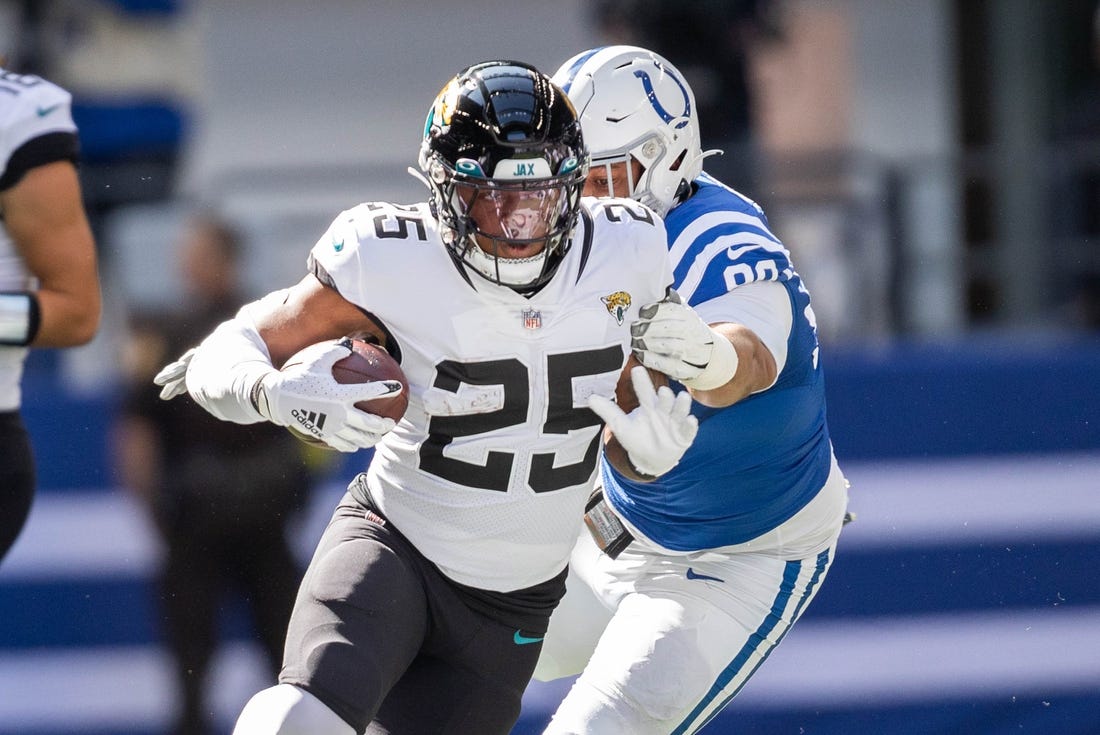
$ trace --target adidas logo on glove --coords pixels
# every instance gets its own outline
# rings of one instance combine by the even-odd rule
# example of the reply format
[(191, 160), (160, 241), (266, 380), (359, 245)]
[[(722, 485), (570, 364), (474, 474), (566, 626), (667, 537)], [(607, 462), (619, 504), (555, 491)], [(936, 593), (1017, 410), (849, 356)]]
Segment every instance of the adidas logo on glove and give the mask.
[(301, 411), (295, 408), (291, 413), (292, 417), (298, 422), (299, 426), (311, 435), (320, 439), (327, 416), (327, 414), (310, 411)]

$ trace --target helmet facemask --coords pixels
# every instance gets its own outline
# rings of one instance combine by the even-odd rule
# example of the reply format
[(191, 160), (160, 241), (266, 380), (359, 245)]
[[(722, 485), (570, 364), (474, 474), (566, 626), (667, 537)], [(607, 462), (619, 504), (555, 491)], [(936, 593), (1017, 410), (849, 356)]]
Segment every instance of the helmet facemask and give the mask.
[[(494, 282), (522, 291), (538, 288), (552, 276), (567, 247), (578, 216), (580, 198), (587, 169), (568, 159), (562, 165), (566, 172), (556, 176), (532, 179), (489, 178), (472, 173), (481, 169), (472, 159), (460, 159), (453, 168), (439, 159), (428, 165), (435, 209), (443, 228), (443, 238), (453, 255), (480, 275)], [(540, 249), (532, 255), (521, 254), (540, 244)], [(519, 162), (508, 160), (497, 166), (516, 166)]]
[[(607, 184), (606, 196), (634, 198), (663, 215), (668, 211), (669, 203), (679, 199), (691, 179), (676, 175), (681, 169), (688, 152), (683, 146), (671, 149), (667, 146), (663, 137), (655, 134), (647, 134), (640, 139), (629, 143), (616, 150), (604, 152), (592, 158), (591, 167), (593, 171), (603, 168)], [(625, 186), (615, 186), (615, 166), (622, 163), (625, 173)], [(641, 172), (635, 177), (634, 162), (638, 163)], [(667, 172), (663, 177), (658, 172)]]
[(579, 215), (580, 199), (588, 169), (588, 157), (575, 111), (567, 96), (542, 73), (520, 62), (496, 61), (475, 65), (460, 73), (442, 89), (427, 117), (419, 163), (432, 192), (431, 207), (441, 226), (441, 234), (452, 256), (481, 277), (523, 293), (534, 291), (550, 280), (568, 249)]

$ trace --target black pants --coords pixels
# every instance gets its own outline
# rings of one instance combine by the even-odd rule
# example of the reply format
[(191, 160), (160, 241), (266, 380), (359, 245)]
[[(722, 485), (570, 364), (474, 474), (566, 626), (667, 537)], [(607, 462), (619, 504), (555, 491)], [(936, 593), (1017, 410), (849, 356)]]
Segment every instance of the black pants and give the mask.
[(301, 586), (288, 633), (285, 663), (279, 680), (310, 691), (360, 733), (375, 735), (506, 735), (519, 717), (523, 692), (537, 661), (550, 615), (564, 591), (565, 571), (538, 586), (509, 593), (493, 593), (462, 586), (448, 579), (383, 518), (348, 494), (342, 501), (322, 537)]
[(0, 416), (0, 562), (16, 540), (28, 517), (33, 499), (35, 484), (35, 471), (33, 454), (28, 435), (18, 412), (2, 412)]

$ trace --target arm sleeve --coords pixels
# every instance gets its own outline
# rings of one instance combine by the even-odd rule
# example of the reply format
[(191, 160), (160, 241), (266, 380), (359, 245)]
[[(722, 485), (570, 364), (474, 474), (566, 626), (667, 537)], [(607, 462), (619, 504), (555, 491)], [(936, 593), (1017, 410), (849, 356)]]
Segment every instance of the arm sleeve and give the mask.
[[(251, 309), (260, 302), (254, 302), (241, 308), (235, 317), (219, 325), (199, 346), (188, 367), (186, 381), (189, 394), (200, 406), (219, 419), (241, 424), (251, 424), (266, 420), (252, 402), (252, 390), (259, 380), (274, 370), (268, 350), (250, 315)], [(281, 298), (285, 295), (280, 290), (264, 298)]]

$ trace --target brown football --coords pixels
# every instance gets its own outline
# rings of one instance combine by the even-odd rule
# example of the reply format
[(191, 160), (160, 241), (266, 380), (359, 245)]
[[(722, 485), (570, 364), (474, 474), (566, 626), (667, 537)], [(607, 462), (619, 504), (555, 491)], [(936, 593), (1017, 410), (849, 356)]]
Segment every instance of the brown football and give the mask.
[(402, 392), (392, 397), (361, 401), (355, 404), (357, 408), (369, 413), (398, 420), (404, 415), (408, 405), (408, 381), (398, 362), (382, 347), (357, 339), (350, 339), (352, 353), (335, 363), (332, 370), (334, 379), (340, 384), (352, 384), (383, 380), (397, 380), (404, 386)]
[[(604, 442), (604, 457), (619, 473), (628, 478), (638, 481), (647, 481), (653, 478), (639, 474), (633, 467), (625, 450), (611, 432), (609, 428), (605, 427), (603, 436)], [(638, 401), (630, 377), (630, 369), (641, 364), (634, 356), (630, 355), (625, 366), (616, 389), (616, 402), (623, 411), (628, 413), (638, 407)], [(668, 384), (667, 376), (655, 370), (646, 368), (655, 388)]]
[[(638, 407), (638, 402), (630, 376), (630, 371), (635, 367), (641, 364), (632, 353), (628, 358), (616, 388), (616, 402), (623, 411), (628, 413)], [(668, 384), (668, 377), (662, 373), (652, 369), (647, 369), (655, 389)]]

